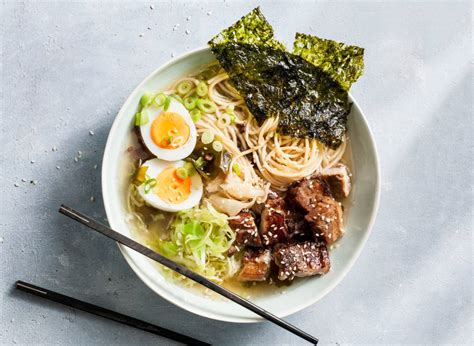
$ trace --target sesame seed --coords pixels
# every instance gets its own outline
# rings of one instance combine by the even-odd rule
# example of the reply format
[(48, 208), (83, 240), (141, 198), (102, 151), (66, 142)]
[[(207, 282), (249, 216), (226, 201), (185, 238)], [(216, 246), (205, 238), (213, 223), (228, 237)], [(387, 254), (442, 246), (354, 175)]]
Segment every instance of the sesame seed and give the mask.
[(186, 29), (185, 32), (186, 35), (189, 35), (191, 33), (189, 29)]
[(18, 183), (14, 183), (15, 188), (16, 187), (19, 187), (19, 184)]
[(56, 169), (59, 170), (60, 170), (60, 166), (56, 166)]
[(94, 135), (94, 131), (90, 130), (89, 133), (90, 136), (93, 136)]

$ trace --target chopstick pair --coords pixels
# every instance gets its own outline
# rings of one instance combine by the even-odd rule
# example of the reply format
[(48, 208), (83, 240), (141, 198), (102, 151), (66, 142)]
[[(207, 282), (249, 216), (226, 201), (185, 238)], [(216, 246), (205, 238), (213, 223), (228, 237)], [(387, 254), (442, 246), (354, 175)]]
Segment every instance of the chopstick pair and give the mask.
[(59, 212), (120, 243), (148, 257), (182, 275), (200, 284), (221, 295), (238, 304), (273, 323), (315, 345), (318, 343), (318, 339), (264, 309), (219, 285), (175, 262), (135, 241), (121, 234), (85, 215), (65, 205), (61, 205)]
[(129, 316), (124, 315), (108, 309), (85, 302), (35, 285), (21, 281), (17, 281), (15, 287), (19, 290), (77, 309), (106, 318), (117, 322), (143, 330), (163, 337), (189, 345), (200, 345), (204, 346), (210, 344), (152, 324)]

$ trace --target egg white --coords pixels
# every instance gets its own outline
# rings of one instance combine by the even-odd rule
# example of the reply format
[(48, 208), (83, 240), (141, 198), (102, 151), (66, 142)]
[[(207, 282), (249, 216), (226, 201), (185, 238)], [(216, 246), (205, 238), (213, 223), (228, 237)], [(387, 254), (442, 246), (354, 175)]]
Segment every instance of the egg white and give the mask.
[[(151, 189), (147, 194), (144, 189), (145, 183), (141, 184), (138, 188), (139, 193), (146, 202), (153, 207), (164, 211), (175, 212), (192, 208), (200, 202), (203, 192), (203, 186), (201, 178), (197, 172), (191, 177), (191, 192), (189, 198), (178, 204), (173, 204), (160, 198), (154, 191), (156, 187)], [(167, 168), (172, 167), (178, 168), (183, 166), (185, 162), (183, 161), (179, 161), (169, 162), (157, 159), (151, 159), (142, 164), (142, 168), (144, 166), (148, 167), (146, 175), (152, 178), (156, 178), (161, 172)]]
[(175, 149), (168, 149), (162, 148), (155, 144), (151, 137), (151, 127), (153, 122), (163, 111), (163, 107), (159, 107), (153, 104), (143, 108), (142, 113), (145, 112), (148, 116), (149, 121), (145, 125), (141, 125), (140, 128), (141, 135), (144, 143), (151, 153), (153, 153), (157, 158), (168, 161), (174, 161), (184, 159), (192, 153), (196, 144), (197, 134), (196, 128), (188, 110), (179, 102), (173, 98), (172, 98), (167, 112), (171, 112), (179, 114), (184, 119), (190, 130), (188, 141), (181, 146)]

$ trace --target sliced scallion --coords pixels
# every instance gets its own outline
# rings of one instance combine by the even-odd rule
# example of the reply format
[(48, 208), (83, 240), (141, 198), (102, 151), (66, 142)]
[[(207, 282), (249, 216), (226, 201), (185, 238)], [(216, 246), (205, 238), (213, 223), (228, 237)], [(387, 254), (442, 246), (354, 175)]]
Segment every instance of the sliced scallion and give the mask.
[(153, 101), (155, 105), (159, 107), (163, 106), (166, 100), (167, 96), (165, 94), (161, 93), (155, 97)]
[(185, 162), (184, 166), (183, 167), (187, 170), (187, 174), (190, 178), (191, 177), (196, 173), (194, 166), (191, 162)]
[(172, 94), (171, 97), (178, 101), (179, 103), (183, 104), (183, 100), (182, 97), (176, 94)]
[(154, 178), (153, 178), (146, 180), (144, 183), (144, 191), (145, 193), (149, 193), (151, 189), (157, 185), (157, 180)]
[(234, 109), (235, 109), (234, 105), (229, 105), (228, 107), (227, 105), (225, 112), (229, 114), (233, 114), (234, 113)]
[(239, 176), (240, 176), (242, 172), (241, 171), (240, 166), (236, 163), (234, 163), (232, 167), (233, 172)]
[(139, 126), (140, 124), (141, 112), (136, 112), (135, 115), (135, 126)]
[(184, 180), (185, 179), (188, 177), (188, 172), (186, 168), (184, 167), (180, 167), (176, 169), (176, 174), (178, 177), (179, 178)]
[(217, 140), (215, 140), (212, 144), (212, 148), (217, 152), (221, 152), (223, 148), (223, 146), (221, 142)]
[(188, 97), (184, 99), (183, 104), (187, 110), (192, 110), (196, 107), (197, 103), (197, 98), (195, 97)]
[(180, 82), (177, 87), (177, 92), (182, 95), (184, 95), (191, 91), (194, 86), (194, 85), (191, 81), (187, 80), (183, 80), (185, 81)]
[(140, 102), (140, 104), (144, 107), (148, 105), (153, 99), (153, 94), (149, 92), (147, 92), (141, 97)]
[(164, 102), (163, 106), (163, 110), (166, 111), (167, 111), (170, 105), (171, 101), (171, 97), (167, 96)]
[(217, 120), (217, 126), (222, 129), (223, 129), (230, 125), (231, 123), (231, 118), (229, 114), (225, 113), (224, 113), (220, 115), (220, 116)]
[(196, 161), (195, 159), (195, 165), (197, 168), (201, 168), (204, 164), (205, 162), (203, 157), (199, 157)]
[(197, 106), (202, 112), (210, 114), (210, 113), (214, 113), (216, 111), (216, 107), (214, 103), (212, 101), (205, 99), (199, 99), (197, 102)]
[(149, 120), (148, 115), (146, 112), (137, 112), (135, 115), (135, 126), (141, 126), (147, 124)]
[(196, 91), (197, 95), (201, 97), (203, 97), (207, 95), (208, 93), (208, 87), (205, 81), (200, 81), (197, 86)]
[(196, 122), (200, 120), (201, 118), (201, 113), (199, 109), (193, 109), (192, 111), (191, 109), (190, 115), (194, 123), (195, 122)]
[(214, 133), (209, 130), (205, 130), (201, 135), (201, 142), (206, 145), (212, 143), (214, 139)]

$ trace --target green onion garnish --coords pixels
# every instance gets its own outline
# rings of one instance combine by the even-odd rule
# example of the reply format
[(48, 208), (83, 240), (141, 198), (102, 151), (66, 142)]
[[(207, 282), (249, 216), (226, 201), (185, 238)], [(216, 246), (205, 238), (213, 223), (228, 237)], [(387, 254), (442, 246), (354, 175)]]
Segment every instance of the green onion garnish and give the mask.
[(141, 126), (147, 124), (149, 119), (148, 116), (149, 115), (145, 112), (137, 112), (135, 115), (135, 126)]
[(144, 107), (148, 105), (153, 99), (153, 94), (149, 92), (147, 92), (141, 97), (140, 102), (140, 104)]
[(196, 91), (197, 95), (201, 97), (203, 97), (207, 95), (208, 91), (208, 87), (205, 81), (200, 81), (197, 86)]
[(166, 100), (167, 96), (165, 94), (161, 93), (157, 95), (153, 101), (155, 105), (159, 107), (163, 106)]
[(194, 166), (191, 162), (185, 162), (184, 166), (183, 167), (187, 170), (187, 174), (190, 178), (191, 177), (196, 173)]
[(217, 126), (222, 129), (230, 125), (231, 123), (231, 118), (229, 114), (225, 113), (223, 113), (217, 120)]
[(234, 109), (235, 109), (234, 105), (229, 105), (228, 107), (227, 105), (225, 112), (229, 114), (233, 114), (234, 113)]
[(216, 107), (214, 103), (212, 101), (205, 99), (199, 99), (197, 102), (197, 106), (202, 112), (207, 113), (213, 113), (216, 111)]
[(176, 174), (178, 177), (179, 178), (184, 180), (185, 179), (188, 177), (188, 172), (186, 168), (185, 167), (181, 167), (176, 169)]
[(240, 166), (236, 163), (234, 163), (232, 167), (233, 172), (239, 176), (240, 176), (242, 172), (241, 173)]
[(135, 126), (139, 126), (140, 124), (141, 112), (136, 112), (135, 115)]
[(200, 168), (204, 165), (205, 161), (203, 158), (204, 157), (199, 157), (195, 162), (196, 167)]
[(180, 103), (183, 104), (183, 100), (182, 97), (176, 94), (172, 94), (171, 97), (172, 97)]
[(177, 92), (182, 95), (184, 95), (186, 94), (193, 89), (194, 85), (191, 81), (187, 80), (180, 82), (177, 87)]
[(145, 193), (149, 193), (151, 189), (157, 185), (157, 180), (154, 178), (153, 178), (146, 180), (144, 183), (144, 191)]
[(199, 109), (193, 109), (192, 111), (191, 109), (190, 115), (194, 123), (195, 122), (196, 122), (200, 120), (201, 118), (201, 113)]
[(167, 96), (164, 102), (163, 106), (163, 110), (166, 111), (167, 111), (170, 105), (171, 101), (171, 97)]
[(212, 148), (217, 152), (221, 152), (223, 148), (223, 146), (221, 142), (216, 140), (212, 143)]
[(214, 133), (209, 130), (205, 130), (201, 135), (201, 142), (206, 145), (212, 143), (214, 139)]
[(195, 97), (188, 97), (184, 99), (183, 104), (187, 110), (192, 110), (196, 107), (197, 103), (197, 98)]

